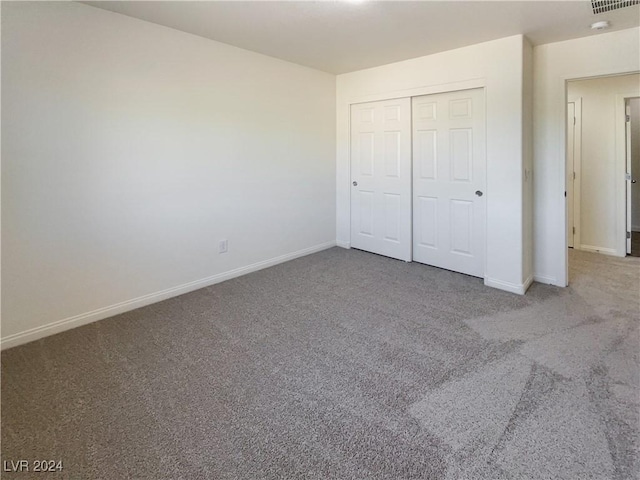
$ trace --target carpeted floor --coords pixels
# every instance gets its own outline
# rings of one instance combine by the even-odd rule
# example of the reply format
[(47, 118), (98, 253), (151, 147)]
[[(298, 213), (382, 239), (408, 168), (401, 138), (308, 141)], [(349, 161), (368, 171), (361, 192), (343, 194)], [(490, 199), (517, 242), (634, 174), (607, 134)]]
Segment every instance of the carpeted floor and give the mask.
[[(638, 479), (640, 368), (639, 364), (640, 258), (619, 259), (583, 252), (571, 252), (571, 287), (564, 289), (535, 284), (524, 298), (483, 286), (481, 280), (413, 263), (409, 264), (358, 251), (335, 248), (16, 348), (2, 352), (2, 460), (61, 459), (64, 471), (55, 475), (33, 474), (32, 478), (115, 479), (429, 479)], [(4, 474), (2, 478), (30, 478), (28, 474)]]

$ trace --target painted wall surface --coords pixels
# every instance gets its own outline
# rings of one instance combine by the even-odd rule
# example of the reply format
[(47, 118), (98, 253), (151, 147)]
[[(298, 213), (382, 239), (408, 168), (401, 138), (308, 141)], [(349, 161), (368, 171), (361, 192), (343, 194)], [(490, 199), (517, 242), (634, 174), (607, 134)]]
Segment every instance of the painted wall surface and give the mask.
[(566, 80), (640, 71), (640, 29), (636, 28), (534, 47), (534, 265), (535, 280), (562, 286), (567, 285), (567, 256), (565, 187), (566, 103)]
[(349, 126), (349, 105), (353, 103), (427, 94), (483, 86), (485, 90), (487, 123), (487, 215), (486, 284), (513, 291), (525, 290), (526, 274), (523, 265), (523, 50), (524, 38), (520, 35), (446, 52), (337, 76), (337, 240), (339, 245), (349, 246), (350, 204)]
[(579, 228), (581, 245), (574, 247), (579, 249), (594, 250), (612, 254), (625, 254), (616, 251), (618, 240), (625, 226), (617, 224), (617, 187), (616, 176), (618, 172), (616, 150), (616, 113), (624, 114), (616, 104), (619, 96), (629, 94), (640, 95), (640, 75), (635, 74), (574, 81), (569, 81), (567, 91), (568, 101), (573, 101), (578, 98), (582, 98), (581, 173), (578, 179), (581, 183)]
[[(335, 244), (335, 76), (74, 2), (17, 2), (2, 5), (2, 329), (3, 345), (10, 345), (113, 314), (219, 280), (227, 273), (238, 272)], [(228, 238), (228, 254), (218, 254), (218, 241)]]
[(631, 100), (631, 136), (630, 140), (631, 146), (631, 156), (632, 164), (631, 168), (632, 176), (636, 183), (632, 185), (632, 227), (633, 231), (640, 231), (640, 98), (635, 98)]

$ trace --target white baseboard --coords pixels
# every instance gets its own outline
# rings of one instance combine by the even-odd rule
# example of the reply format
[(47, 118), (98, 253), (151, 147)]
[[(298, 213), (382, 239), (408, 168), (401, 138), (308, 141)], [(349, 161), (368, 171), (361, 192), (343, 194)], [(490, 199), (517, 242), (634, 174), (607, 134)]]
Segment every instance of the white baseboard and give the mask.
[(521, 284), (517, 284), (489, 278), (487, 277), (484, 278), (484, 284), (488, 286), (509, 292), (521, 295), (524, 295), (526, 291), (529, 287), (533, 281), (533, 277), (531, 275), (526, 281)]
[(557, 279), (554, 277), (544, 275), (534, 274), (533, 277), (533, 281), (544, 284), (555, 285), (557, 286)]
[(599, 247), (595, 246), (581, 244), (577, 249), (587, 251), (608, 255), (615, 256), (624, 256), (626, 255), (621, 255), (615, 250), (617, 249)]
[(2, 338), (0, 342), (0, 349), (2, 350), (33, 341), (122, 313), (215, 284), (288, 261), (336, 246), (336, 242), (332, 241), (287, 254), (191, 282), (105, 307), (56, 321)]
[(336, 240), (336, 245), (339, 247), (349, 249), (351, 248), (350, 242), (347, 242), (338, 240), (337, 242)]

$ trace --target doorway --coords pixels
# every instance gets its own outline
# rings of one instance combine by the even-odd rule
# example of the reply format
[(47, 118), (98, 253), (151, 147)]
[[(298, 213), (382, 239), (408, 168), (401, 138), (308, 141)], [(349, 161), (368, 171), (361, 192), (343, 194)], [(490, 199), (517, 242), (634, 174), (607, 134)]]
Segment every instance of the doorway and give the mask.
[(567, 81), (566, 170), (567, 244), (570, 248), (623, 257), (627, 255), (631, 241), (632, 187), (627, 160), (626, 150), (633, 136), (624, 132), (629, 129), (625, 122), (625, 103), (628, 99), (640, 96), (640, 74), (627, 74), (622, 75)]
[(628, 239), (627, 252), (630, 256), (640, 257), (640, 181), (640, 138), (640, 97), (625, 99), (625, 132), (626, 142), (625, 149), (627, 169), (627, 230), (630, 234)]

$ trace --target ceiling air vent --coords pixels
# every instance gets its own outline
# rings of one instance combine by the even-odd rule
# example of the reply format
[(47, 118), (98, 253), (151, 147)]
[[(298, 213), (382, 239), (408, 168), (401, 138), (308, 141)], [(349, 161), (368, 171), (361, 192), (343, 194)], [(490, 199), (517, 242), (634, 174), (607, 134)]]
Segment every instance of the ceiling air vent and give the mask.
[(594, 15), (607, 12), (631, 6), (640, 4), (640, 0), (591, 0)]

